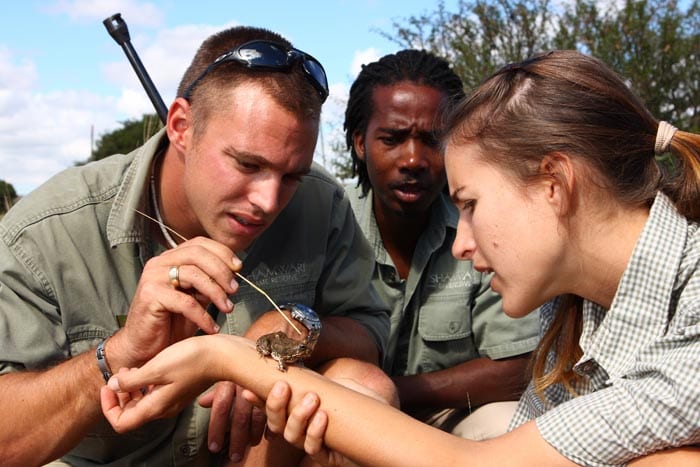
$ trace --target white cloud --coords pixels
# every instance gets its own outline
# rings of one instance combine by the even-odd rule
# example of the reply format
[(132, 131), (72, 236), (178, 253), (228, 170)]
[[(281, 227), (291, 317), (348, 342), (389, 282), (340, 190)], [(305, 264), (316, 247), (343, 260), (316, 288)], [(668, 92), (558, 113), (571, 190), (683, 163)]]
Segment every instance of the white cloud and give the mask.
[[(37, 66), (30, 60), (17, 58), (20, 54), (0, 45), (0, 178), (12, 184), (20, 195), (27, 193), (61, 170), (89, 157), (91, 136), (96, 140), (103, 134), (116, 129), (124, 120), (140, 118), (142, 114), (154, 112), (152, 105), (125, 55), (120, 51), (117, 61), (100, 64), (100, 69), (106, 83), (117, 90), (110, 96), (96, 94), (83, 89), (66, 89), (59, 92), (43, 92), (37, 89)], [(132, 43), (167, 107), (172, 101), (181, 76), (202, 41), (213, 33), (235, 24), (229, 23), (221, 25), (189, 25), (160, 30), (156, 32), (133, 29), (131, 33)], [(342, 126), (349, 87), (349, 83), (341, 82), (330, 85), (330, 96), (323, 108), (323, 142), (319, 141), (316, 159), (332, 157), (331, 143), (343, 139)], [(116, 10), (115, 4), (137, 6), (134, 1), (112, 2), (104, 10), (85, 0), (62, 1), (53, 5), (65, 13), (85, 7), (81, 14), (74, 12), (75, 18), (91, 16), (102, 18)], [(360, 64), (375, 60), (379, 56), (374, 48), (356, 53), (354, 67), (358, 72)], [(126, 10), (121, 9), (129, 23), (143, 14), (127, 15)]]
[(349, 91), (349, 84), (344, 82), (330, 83), (329, 88), (330, 94), (327, 100), (324, 104), (322, 114), (322, 124), (316, 149), (314, 156), (315, 160), (330, 169), (333, 161), (337, 156), (333, 149), (333, 145), (341, 144), (344, 148), (344, 133), (343, 129), (344, 115), (347, 103)]
[[(119, 110), (120, 113), (125, 115), (132, 119), (138, 119), (141, 115), (154, 113), (154, 108), (146, 94), (143, 90), (138, 90), (130, 88), (124, 88), (116, 102), (115, 108)], [(166, 101), (166, 107), (169, 105)]]
[(35, 63), (27, 59), (19, 60), (8, 47), (0, 47), (0, 165), (1, 169), (0, 178), (12, 184), (19, 194), (25, 194), (57, 172), (89, 157), (91, 149), (91, 127), (100, 132), (114, 129), (119, 125), (115, 115), (116, 103), (113, 98), (97, 95), (91, 92), (76, 89), (44, 93), (37, 91), (37, 73)]
[[(103, 96), (79, 89), (71, 89), (50, 93), (39, 92), (36, 88), (36, 65), (28, 60), (19, 61), (8, 48), (0, 48), (0, 178), (12, 184), (19, 194), (27, 193), (59, 171), (89, 157), (92, 127), (94, 140), (118, 127), (123, 120), (140, 118), (142, 114), (155, 112), (152, 105), (125, 55), (117, 62), (102, 64), (101, 69), (106, 81), (118, 88), (118, 97)], [(153, 38), (143, 34), (130, 36), (140, 58), (167, 106), (174, 97), (178, 82), (201, 42), (211, 34), (228, 26), (190, 25), (159, 31)], [(60, 2), (65, 8), (69, 4), (76, 7), (84, 2)]]
[[(25, 59), (22, 60), (18, 63), (16, 63), (11, 51), (7, 47), (0, 44), (0, 92), (12, 89), (19, 90), (24, 90), (28, 89), (36, 82), (37, 74), (35, 64)], [(1, 107), (4, 99), (0, 99), (0, 105)], [(6, 99), (12, 97), (6, 95)], [(0, 113), (3, 110), (0, 108)]]
[(355, 52), (351, 66), (352, 79), (354, 79), (359, 73), (363, 64), (367, 64), (372, 62), (378, 60), (381, 56), (380, 52), (375, 48), (372, 47), (367, 49), (358, 51)]
[(2, 167), (2, 179), (12, 184), (19, 194), (25, 194), (57, 172), (89, 157), (90, 153), (91, 128), (116, 128), (113, 113), (114, 104), (111, 99), (88, 92), (76, 90), (41, 94), (32, 89), (24, 89), (17, 86), (0, 93), (0, 167)]

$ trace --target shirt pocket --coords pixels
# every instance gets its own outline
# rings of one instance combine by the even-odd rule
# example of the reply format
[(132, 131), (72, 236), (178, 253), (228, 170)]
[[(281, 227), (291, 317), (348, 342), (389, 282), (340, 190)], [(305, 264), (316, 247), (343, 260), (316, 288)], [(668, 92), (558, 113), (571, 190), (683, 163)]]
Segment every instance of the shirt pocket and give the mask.
[(676, 313), (672, 320), (671, 329), (675, 337), (679, 339), (688, 339), (692, 340), (700, 336), (700, 309), (698, 309), (697, 305), (688, 305), (682, 301), (679, 305)]
[(413, 352), (414, 372), (427, 372), (451, 367), (479, 356), (473, 337), (470, 310), (466, 304), (464, 294), (459, 293), (432, 297), (424, 303), (420, 310), (417, 329), (419, 337), (414, 343)]
[(68, 338), (70, 349), (70, 355), (75, 356), (93, 350), (99, 343), (103, 339), (114, 333), (114, 331), (110, 331), (100, 326), (86, 324), (71, 326), (66, 333)]

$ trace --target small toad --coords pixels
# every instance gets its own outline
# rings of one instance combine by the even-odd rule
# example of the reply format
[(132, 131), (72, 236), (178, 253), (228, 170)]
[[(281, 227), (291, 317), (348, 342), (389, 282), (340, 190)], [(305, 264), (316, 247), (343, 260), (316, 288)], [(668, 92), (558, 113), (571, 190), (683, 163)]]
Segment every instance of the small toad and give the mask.
[(302, 341), (298, 341), (290, 338), (282, 330), (274, 333), (264, 335), (258, 338), (256, 342), (256, 349), (261, 356), (269, 356), (278, 363), (278, 369), (283, 372), (287, 371), (286, 364), (291, 364), (305, 359), (309, 357), (313, 349), (308, 344), (306, 340)]

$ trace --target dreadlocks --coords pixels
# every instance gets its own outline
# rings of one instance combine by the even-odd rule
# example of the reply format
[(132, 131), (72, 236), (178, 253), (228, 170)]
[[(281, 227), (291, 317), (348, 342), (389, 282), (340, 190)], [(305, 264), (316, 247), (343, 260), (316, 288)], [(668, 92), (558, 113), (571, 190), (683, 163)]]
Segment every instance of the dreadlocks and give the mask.
[(376, 87), (383, 86), (388, 86), (401, 82), (409, 82), (421, 85), (427, 85), (445, 93), (450, 103), (458, 100), (464, 96), (463, 84), (460, 78), (450, 67), (446, 61), (426, 51), (410, 49), (387, 55), (376, 61), (363, 66), (361, 71), (351, 87), (345, 116), (344, 129), (346, 133), (346, 144), (351, 153), (353, 168), (353, 175), (358, 175), (358, 186), (362, 184), (363, 194), (367, 193), (370, 187), (365, 162), (359, 159), (353, 144), (353, 135), (357, 133), (364, 134), (373, 112), (373, 92)]

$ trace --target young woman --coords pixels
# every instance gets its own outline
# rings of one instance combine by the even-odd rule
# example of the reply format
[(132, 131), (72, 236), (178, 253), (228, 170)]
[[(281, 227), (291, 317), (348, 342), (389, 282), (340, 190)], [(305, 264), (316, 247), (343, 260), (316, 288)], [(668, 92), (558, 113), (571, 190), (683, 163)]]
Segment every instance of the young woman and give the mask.
[[(676, 130), (666, 122), (657, 122), (621, 78), (599, 61), (573, 51), (554, 51), (502, 68), (465, 99), (448, 118), (445, 156), (451, 197), (461, 211), (453, 253), (460, 259), (473, 261), (476, 270), (493, 272), (492, 288), (502, 295), (504, 312), (513, 317), (523, 316), (541, 304), (542, 338), (534, 360), (532, 382), (520, 402), (509, 433), (486, 442), (470, 442), (424, 426), (390, 407), (298, 367), (282, 375), (274, 369), (274, 362), (258, 358), (251, 342), (226, 336), (197, 337), (168, 348), (142, 368), (118, 375), (103, 392), (103, 411), (117, 430), (128, 430), (150, 419), (165, 416), (214, 381), (232, 379), (267, 401), (268, 426), (324, 463), (335, 465), (347, 459), (370, 465), (619, 465), (631, 462), (699, 462), (700, 434), (700, 136)], [(675, 168), (668, 170), (655, 157), (670, 151)], [(135, 390), (151, 385), (144, 395)]]

